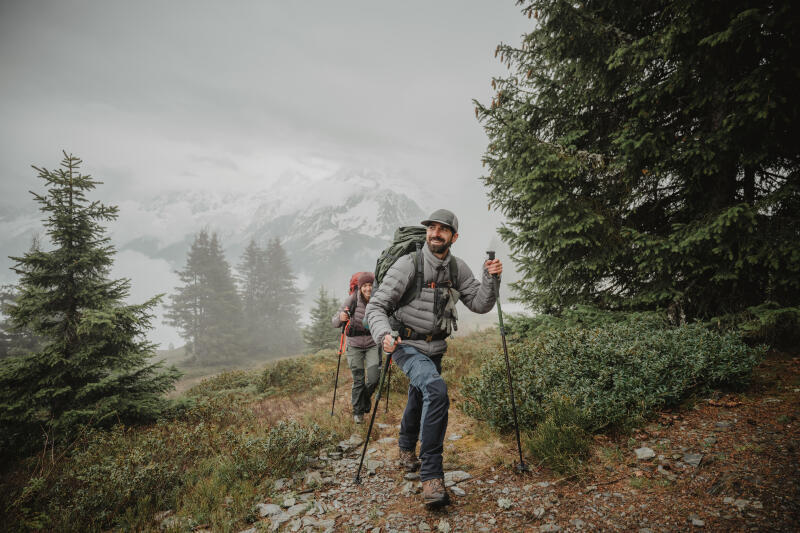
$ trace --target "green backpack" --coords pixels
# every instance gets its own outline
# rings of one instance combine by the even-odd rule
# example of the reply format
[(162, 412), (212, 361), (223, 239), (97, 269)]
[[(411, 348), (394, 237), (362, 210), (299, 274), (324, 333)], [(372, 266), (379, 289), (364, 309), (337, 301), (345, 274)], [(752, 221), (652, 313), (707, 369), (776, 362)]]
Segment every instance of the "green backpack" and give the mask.
[[(424, 281), (424, 261), (421, 250), (426, 241), (426, 228), (422, 226), (402, 226), (395, 231), (392, 243), (381, 253), (377, 261), (375, 271), (375, 280), (372, 291), (376, 291), (390, 268), (400, 257), (411, 254), (416, 265), (415, 286), (407, 289), (396, 308), (406, 305), (421, 294)], [(458, 266), (454, 256), (450, 254), (449, 272), (451, 284), (454, 288), (458, 275)]]

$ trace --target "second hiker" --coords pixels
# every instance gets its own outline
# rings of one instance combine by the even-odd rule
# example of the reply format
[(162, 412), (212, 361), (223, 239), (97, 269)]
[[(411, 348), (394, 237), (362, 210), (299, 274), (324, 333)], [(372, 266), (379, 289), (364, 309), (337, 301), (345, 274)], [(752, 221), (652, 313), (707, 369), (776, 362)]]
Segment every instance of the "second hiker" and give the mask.
[(363, 272), (358, 277), (357, 288), (345, 301), (331, 321), (333, 326), (339, 328), (349, 319), (350, 321), (345, 332), (347, 339), (346, 350), (347, 362), (352, 374), (353, 380), (351, 399), (354, 422), (362, 423), (364, 414), (370, 412), (371, 404), (371, 397), (377, 386), (380, 372), (380, 361), (378, 347), (363, 325), (366, 306), (370, 299), (374, 280), (374, 275), (370, 272)]

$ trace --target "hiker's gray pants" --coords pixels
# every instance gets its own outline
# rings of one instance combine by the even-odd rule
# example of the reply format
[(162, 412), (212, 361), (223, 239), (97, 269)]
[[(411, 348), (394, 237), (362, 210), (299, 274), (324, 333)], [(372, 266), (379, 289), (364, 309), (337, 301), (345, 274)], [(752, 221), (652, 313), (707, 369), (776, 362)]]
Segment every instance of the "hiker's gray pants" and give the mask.
[(353, 383), (351, 397), (351, 402), (354, 416), (371, 412), (371, 397), (377, 386), (380, 373), (380, 364), (378, 346), (365, 349), (348, 346), (346, 350), (347, 361), (353, 377)]
[(394, 363), (400, 367), (410, 380), (407, 405), (402, 420), (398, 442), (399, 448), (415, 451), (418, 438), (421, 443), (419, 457), (421, 462), (420, 477), (422, 481), (437, 478), (443, 478), (442, 456), (444, 439), (448, 421), (449, 399), (446, 385), (440, 374), (442, 354), (430, 357), (410, 346), (401, 343), (392, 354)]

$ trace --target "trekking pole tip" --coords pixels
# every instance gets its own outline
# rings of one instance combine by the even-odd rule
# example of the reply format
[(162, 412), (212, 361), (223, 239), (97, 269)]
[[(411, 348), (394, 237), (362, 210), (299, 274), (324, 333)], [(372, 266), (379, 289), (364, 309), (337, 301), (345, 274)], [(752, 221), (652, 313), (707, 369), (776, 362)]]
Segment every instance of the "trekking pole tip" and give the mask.
[(520, 474), (523, 473), (530, 472), (530, 468), (523, 462), (516, 464), (515, 469), (516, 473)]

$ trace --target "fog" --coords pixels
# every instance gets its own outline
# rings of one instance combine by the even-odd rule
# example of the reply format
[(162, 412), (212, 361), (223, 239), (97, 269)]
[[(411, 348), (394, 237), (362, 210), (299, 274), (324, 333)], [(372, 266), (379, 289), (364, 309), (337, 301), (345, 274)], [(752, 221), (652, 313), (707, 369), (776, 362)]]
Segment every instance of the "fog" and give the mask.
[[(120, 219), (108, 227), (118, 251), (113, 274), (132, 279), (131, 302), (139, 302), (176, 285), (182, 245), (203, 224), (221, 232), (224, 243), (234, 243), (238, 229), (235, 209), (221, 210), (215, 218), (188, 202), (153, 208), (157, 201), (200, 191), (230, 195), (231, 202), (259, 191), (269, 193), (288, 176), (308, 182), (295, 193), (303, 194), (318, 180), (338, 179), (347, 169), (370, 170), (398, 184), (422, 209), (449, 207), (462, 218), (461, 236), (454, 251), (476, 267), (494, 237), (502, 217), (489, 209), (480, 177), (486, 137), (474, 114), (472, 99), (489, 101), (491, 77), (505, 72), (493, 52), (499, 41), (516, 43), (531, 24), (512, 0), (426, 2), (322, 1), (293, 2), (263, 1), (224, 3), (188, 1), (156, 2), (87, 1), (3, 2), (0, 6), (0, 212), (1, 283), (16, 282), (7, 256), (22, 254), (39, 228), (37, 207), (28, 190), (43, 191), (31, 165), (57, 167), (63, 149), (84, 159), (84, 171), (102, 181), (95, 198), (120, 207)], [(158, 321), (152, 338), (159, 343), (180, 342), (175, 332)], [(155, 241), (153, 251), (130, 243)], [(228, 258), (234, 266), (238, 259), (234, 245)]]

